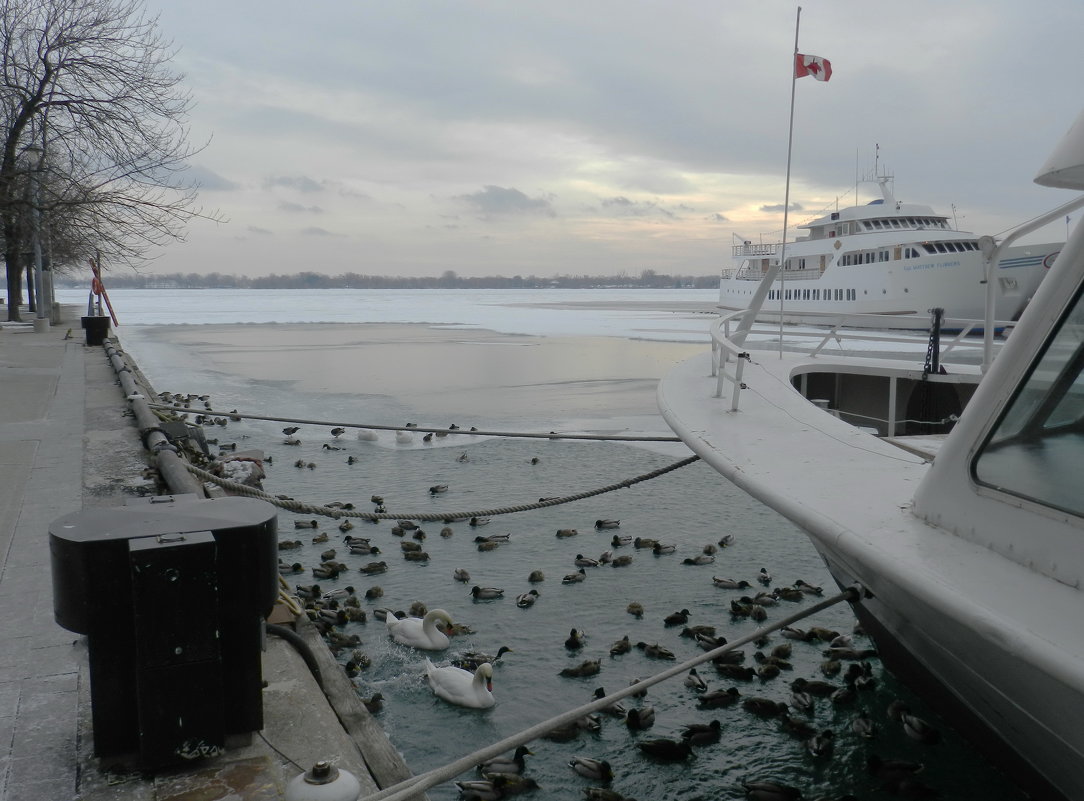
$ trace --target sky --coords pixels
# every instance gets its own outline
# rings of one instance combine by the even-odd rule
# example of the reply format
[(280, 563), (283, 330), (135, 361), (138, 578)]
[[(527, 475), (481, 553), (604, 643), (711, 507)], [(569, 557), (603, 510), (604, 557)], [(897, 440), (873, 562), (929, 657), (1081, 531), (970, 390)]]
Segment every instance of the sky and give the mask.
[[(1033, 185), (1036, 172), (1080, 111), (1079, 57), (1084, 5), (1080, 0), (905, 0), (809, 0), (801, 8), (798, 50), (831, 60), (831, 81), (791, 80), (797, 4), (773, 0), (295, 0), (147, 0), (147, 9), (178, 50), (174, 64), (191, 93), (190, 142), (198, 148), (187, 176), (200, 184), (200, 205), (223, 221), (197, 220), (142, 271), (263, 275), (306, 271), (398, 276), (565, 275), (715, 274), (729, 266), (733, 237), (775, 242), (782, 233), (792, 84), (795, 92), (789, 226), (854, 203), (856, 180), (878, 166), (894, 176), (897, 199), (929, 205), (976, 234), (998, 234), (1070, 199), (1069, 193)], [(1064, 220), (1037, 236), (1044, 241), (1065, 238)], [(861, 203), (878, 196), (872, 184), (857, 183)]]

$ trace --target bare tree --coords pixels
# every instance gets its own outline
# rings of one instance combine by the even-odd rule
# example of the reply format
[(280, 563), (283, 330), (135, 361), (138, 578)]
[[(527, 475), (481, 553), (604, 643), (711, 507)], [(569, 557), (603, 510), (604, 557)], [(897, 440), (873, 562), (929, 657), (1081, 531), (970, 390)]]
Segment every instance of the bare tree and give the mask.
[[(40, 188), (38, 206), (49, 222), (49, 230), (64, 234), (63, 246), (54, 250), (54, 267), (62, 258), (82, 262), (99, 248), (113, 264), (139, 264), (150, 248), (183, 237), (184, 224), (203, 213), (196, 205), (196, 186), (184, 184), (180, 174), (196, 151), (188, 142), (187, 116), (192, 104), (181, 74), (172, 70), (173, 45), (161, 37), (156, 18), (146, 16), (141, 0), (0, 0), (0, 215), (7, 276), (8, 320), (17, 319), (26, 249), (24, 219), (29, 208), (28, 169), (37, 169), (36, 182)], [(27, 147), (40, 147), (38, 164), (27, 163)]]

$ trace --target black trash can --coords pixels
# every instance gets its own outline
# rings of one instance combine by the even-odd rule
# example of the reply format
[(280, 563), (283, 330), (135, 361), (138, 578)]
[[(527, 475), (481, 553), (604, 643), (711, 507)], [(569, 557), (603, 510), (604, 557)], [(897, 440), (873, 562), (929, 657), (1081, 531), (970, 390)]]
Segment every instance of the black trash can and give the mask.
[(100, 757), (115, 757), (149, 769), (221, 754), (231, 735), (249, 734), (263, 727), (261, 658), (264, 622), (278, 595), (276, 509), (262, 500), (234, 497), (209, 500), (187, 495), (134, 499), (129, 506), (89, 509), (54, 520), (49, 529), (55, 620), (67, 630), (88, 635), (94, 751)]
[(89, 346), (101, 346), (108, 334), (109, 328), (110, 318), (106, 316), (85, 316), (81, 318), (82, 327), (86, 332), (86, 344)]

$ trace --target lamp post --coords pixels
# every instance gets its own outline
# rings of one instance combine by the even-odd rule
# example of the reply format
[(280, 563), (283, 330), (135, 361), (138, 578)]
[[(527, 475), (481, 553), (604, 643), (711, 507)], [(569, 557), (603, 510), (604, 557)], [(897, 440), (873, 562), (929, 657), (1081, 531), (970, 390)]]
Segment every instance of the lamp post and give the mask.
[(43, 152), (37, 145), (32, 144), (23, 149), (32, 163), (29, 172), (31, 239), (34, 279), (34, 293), (36, 316), (34, 323), (35, 332), (45, 331), (49, 329), (50, 323), (46, 308), (48, 304), (43, 292), (42, 267), (42, 253), (40, 231), (39, 192), (39, 175)]

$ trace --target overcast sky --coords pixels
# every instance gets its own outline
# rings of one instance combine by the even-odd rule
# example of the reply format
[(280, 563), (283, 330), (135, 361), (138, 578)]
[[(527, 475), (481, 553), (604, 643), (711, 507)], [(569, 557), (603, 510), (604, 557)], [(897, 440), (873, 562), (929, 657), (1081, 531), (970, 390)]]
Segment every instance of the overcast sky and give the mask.
[[(292, 273), (304, 270), (389, 275), (537, 275), (659, 272), (710, 275), (729, 265), (732, 234), (767, 241), (781, 233), (796, 4), (774, 0), (442, 0), (147, 0), (164, 33), (179, 49), (176, 63), (192, 93), (191, 139), (208, 146), (194, 158), (190, 175), (201, 183), (201, 203), (229, 222), (192, 224), (185, 244), (173, 245), (148, 269), (154, 272)], [(827, 84), (805, 77), (796, 83), (791, 225), (853, 200), (856, 173), (871, 169), (876, 144), (901, 200), (929, 204), (978, 234), (997, 233), (1066, 201), (1070, 193), (1034, 186), (1033, 176), (1081, 109), (1080, 66), (1084, 11), (1082, 0), (811, 0), (802, 6), (799, 51), (830, 59), (835, 73)], [(1065, 223), (1044, 231), (1046, 239), (1065, 237)], [(867, 184), (859, 187), (862, 203), (876, 196)]]

